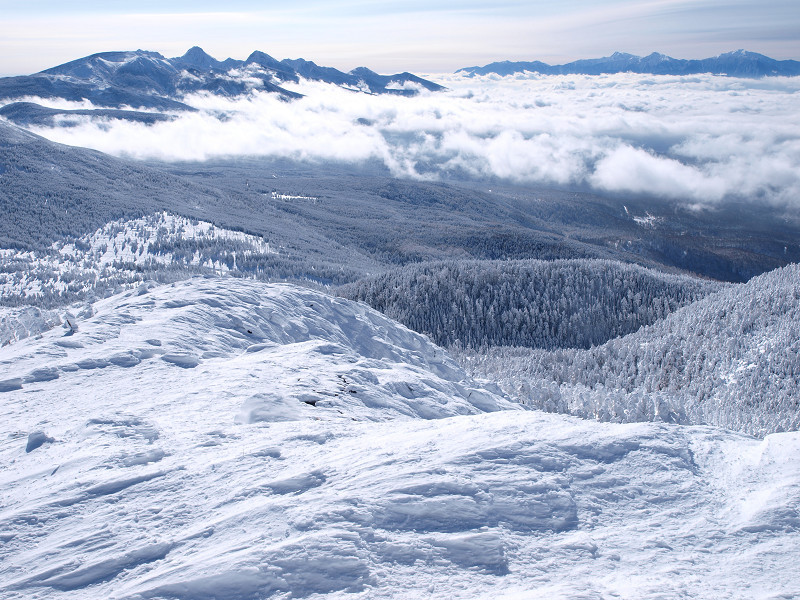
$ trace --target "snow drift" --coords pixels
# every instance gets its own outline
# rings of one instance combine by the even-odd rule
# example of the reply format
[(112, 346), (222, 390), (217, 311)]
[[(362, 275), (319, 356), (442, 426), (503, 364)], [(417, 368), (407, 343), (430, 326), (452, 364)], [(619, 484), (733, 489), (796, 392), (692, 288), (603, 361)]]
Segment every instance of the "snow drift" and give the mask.
[(649, 424), (615, 425), (520, 410), (489, 390), (477, 388), (441, 349), (365, 306), (296, 287), (235, 280), (197, 278), (171, 286), (143, 287), (96, 303), (93, 315), (0, 349), (3, 371), (17, 383), (0, 396), (0, 416), (10, 432), (0, 440), (0, 536), (0, 589), (5, 599), (39, 599), (386, 598), (763, 597), (798, 593), (792, 562), (800, 545), (800, 433), (780, 434), (758, 440), (716, 429)]
[[(291, 285), (272, 285), (230, 278), (199, 278), (153, 289), (145, 283), (136, 290), (95, 303), (95, 314), (85, 321), (65, 320), (66, 336), (62, 330), (51, 330), (38, 339), (29, 338), (5, 348), (0, 363), (8, 374), (0, 385), (11, 389), (19, 380), (23, 393), (32, 385), (38, 398), (52, 398), (59, 421), (68, 422), (82, 414), (64, 388), (91, 386), (93, 393), (107, 399), (106, 409), (114, 411), (116, 406), (155, 402), (168, 411), (183, 405), (200, 412), (205, 404), (229, 402), (230, 417), (246, 422), (317, 418), (384, 420), (396, 416), (435, 418), (512, 406), (501, 398), (470, 386), (469, 380), (452, 359), (424, 337), (401, 326), (368, 307)], [(144, 379), (134, 387), (117, 389), (120, 378)], [(90, 419), (105, 400), (95, 400), (82, 416)]]

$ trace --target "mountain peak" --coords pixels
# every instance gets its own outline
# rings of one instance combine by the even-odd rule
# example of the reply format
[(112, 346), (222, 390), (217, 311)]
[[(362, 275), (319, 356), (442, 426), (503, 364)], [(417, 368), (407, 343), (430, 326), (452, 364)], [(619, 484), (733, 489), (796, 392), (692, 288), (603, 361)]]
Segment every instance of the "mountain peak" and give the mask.
[(180, 64), (202, 69), (208, 69), (220, 66), (220, 62), (208, 54), (201, 48), (198, 46), (192, 46), (183, 56), (175, 58), (171, 60)]
[(134, 51), (110, 51), (97, 53), (81, 58), (44, 70), (40, 74), (51, 75), (66, 75), (81, 78), (103, 77), (103, 73), (113, 72), (120, 68), (135, 62), (148, 61), (152, 63), (161, 62), (166, 60), (164, 56), (157, 52), (143, 50), (139, 49)]
[(374, 76), (378, 74), (371, 70), (366, 67), (358, 67), (350, 71), (350, 74), (357, 76)]
[(719, 55), (719, 58), (727, 58), (750, 59), (763, 59), (774, 60), (762, 54), (745, 50), (743, 49), (739, 49), (737, 50), (725, 53)]
[(281, 63), (271, 56), (261, 51), (256, 50), (250, 54), (248, 58), (245, 60), (245, 64), (249, 64), (253, 63), (258, 64), (262, 66), (273, 66), (278, 65)]
[(349, 74), (302, 59), (280, 61), (259, 50), (253, 51), (245, 61), (228, 58), (221, 62), (195, 44), (181, 56), (166, 58), (157, 52), (138, 50), (95, 53), (20, 79), (0, 78), (7, 83), (3, 97), (11, 101), (38, 95), (70, 98), (85, 98), (102, 108), (161, 108), (165, 110), (192, 110), (183, 100), (186, 95), (199, 91), (232, 97), (251, 93), (255, 90), (277, 93), (284, 99), (298, 98), (301, 94), (280, 87), (283, 82), (299, 83), (300, 77), (365, 91), (359, 80), (366, 80), (370, 93), (383, 93), (412, 95), (418, 91), (416, 87), (405, 85), (410, 81), (433, 91), (443, 89), (436, 84), (414, 77), (407, 73), (393, 76), (381, 76), (366, 68), (357, 69), (355, 74)]
[(203, 49), (198, 46), (194, 46), (188, 50), (181, 58), (188, 59), (214, 59), (210, 55), (206, 53)]
[(299, 66), (318, 67), (318, 65), (313, 61), (308, 60), (301, 58), (295, 59), (284, 59), (280, 62), (283, 64), (289, 65), (296, 69)]
[(643, 58), (629, 53), (615, 52), (610, 56), (592, 59), (583, 59), (560, 65), (549, 65), (537, 62), (496, 62), (480, 67), (470, 67), (457, 71), (468, 75), (481, 74), (496, 74), (505, 76), (530, 70), (532, 65), (536, 64), (536, 70), (544, 74), (582, 74), (593, 75), (625, 72), (646, 73), (664, 75), (686, 75), (703, 73), (739, 77), (755, 78), (767, 76), (800, 76), (800, 62), (793, 60), (776, 60), (764, 55), (739, 49), (709, 58), (692, 60), (676, 59), (661, 53), (654, 52)]

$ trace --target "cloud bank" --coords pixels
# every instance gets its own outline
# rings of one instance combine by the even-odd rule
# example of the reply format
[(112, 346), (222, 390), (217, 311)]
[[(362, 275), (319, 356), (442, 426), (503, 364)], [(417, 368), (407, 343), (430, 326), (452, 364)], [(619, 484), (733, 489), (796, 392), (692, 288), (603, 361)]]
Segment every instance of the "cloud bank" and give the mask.
[(114, 155), (173, 161), (252, 155), (289, 157), (301, 160), (359, 162), (378, 159), (396, 176), (431, 179), (455, 176), (500, 179), (517, 183), (585, 187), (601, 192), (650, 195), (696, 204), (712, 204), (737, 199), (800, 207), (800, 77), (747, 80), (710, 76), (670, 77), (624, 74), (604, 76), (537, 76), (466, 78), (457, 75), (431, 76), (450, 91), (411, 98), (358, 94), (329, 85), (304, 81), (294, 89), (307, 96), (288, 104), (264, 92), (233, 100), (204, 94), (186, 99), (200, 112), (180, 115), (173, 121), (150, 125), (85, 118), (75, 127), (35, 130), (54, 141), (97, 149)]

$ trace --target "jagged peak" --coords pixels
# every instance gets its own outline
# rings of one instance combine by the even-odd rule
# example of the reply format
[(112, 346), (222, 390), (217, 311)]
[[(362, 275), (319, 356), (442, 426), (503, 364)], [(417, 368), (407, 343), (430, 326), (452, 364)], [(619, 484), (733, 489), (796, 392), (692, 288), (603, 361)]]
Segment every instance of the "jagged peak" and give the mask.
[(184, 55), (170, 59), (171, 64), (172, 63), (182, 64), (201, 69), (209, 69), (221, 65), (221, 63), (198, 46), (192, 46)]
[(301, 58), (294, 59), (284, 59), (279, 62), (288, 65), (306, 65), (316, 67), (320, 66), (313, 61), (308, 60)]
[(201, 47), (197, 46), (192, 46), (181, 58), (187, 59), (190, 58), (194, 59), (199, 58), (206, 58), (214, 60), (212, 56), (205, 52)]

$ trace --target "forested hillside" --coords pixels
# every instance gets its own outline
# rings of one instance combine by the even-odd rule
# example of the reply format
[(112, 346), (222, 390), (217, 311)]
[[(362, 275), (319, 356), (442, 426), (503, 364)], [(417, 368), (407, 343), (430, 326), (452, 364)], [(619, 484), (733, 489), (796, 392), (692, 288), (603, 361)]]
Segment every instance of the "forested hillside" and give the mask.
[[(347, 247), (317, 231), (315, 226), (284, 212), (262, 195), (217, 188), (204, 182), (197, 182), (128, 160), (119, 159), (94, 151), (54, 143), (0, 121), (0, 233), (0, 249), (11, 250), (0, 257), (0, 272), (18, 276), (19, 262), (26, 263), (30, 257), (19, 257), (18, 251), (33, 253), (38, 257), (52, 254), (53, 244), (84, 246), (106, 228), (127, 228), (126, 222), (137, 229), (136, 220), (159, 220), (162, 212), (212, 223), (217, 227), (262, 238), (280, 252), (271, 255), (269, 268), (275, 277), (324, 280), (353, 280), (368, 268), (375, 268), (375, 263), (355, 249)], [(197, 249), (198, 240), (182, 240), (172, 235), (171, 247), (152, 248), (154, 252), (180, 254), (181, 249), (192, 254)], [(230, 246), (228, 254), (238, 249)]]
[(612, 421), (663, 420), (697, 424), (714, 424), (758, 435), (800, 428), (800, 265), (792, 265), (762, 275), (745, 284), (726, 287), (635, 333), (588, 350), (563, 349), (551, 352), (496, 347), (485, 353), (465, 353), (462, 361), (476, 374), (491, 378), (524, 402), (547, 410)]
[(447, 261), (412, 265), (358, 281), (338, 289), (342, 296), (364, 302), (412, 329), (429, 335), (440, 345), (478, 349), (493, 346), (516, 346), (547, 349), (562, 348), (587, 348), (635, 331), (720, 288), (721, 284), (682, 275), (673, 275), (609, 260), (520, 260), (516, 261)]

